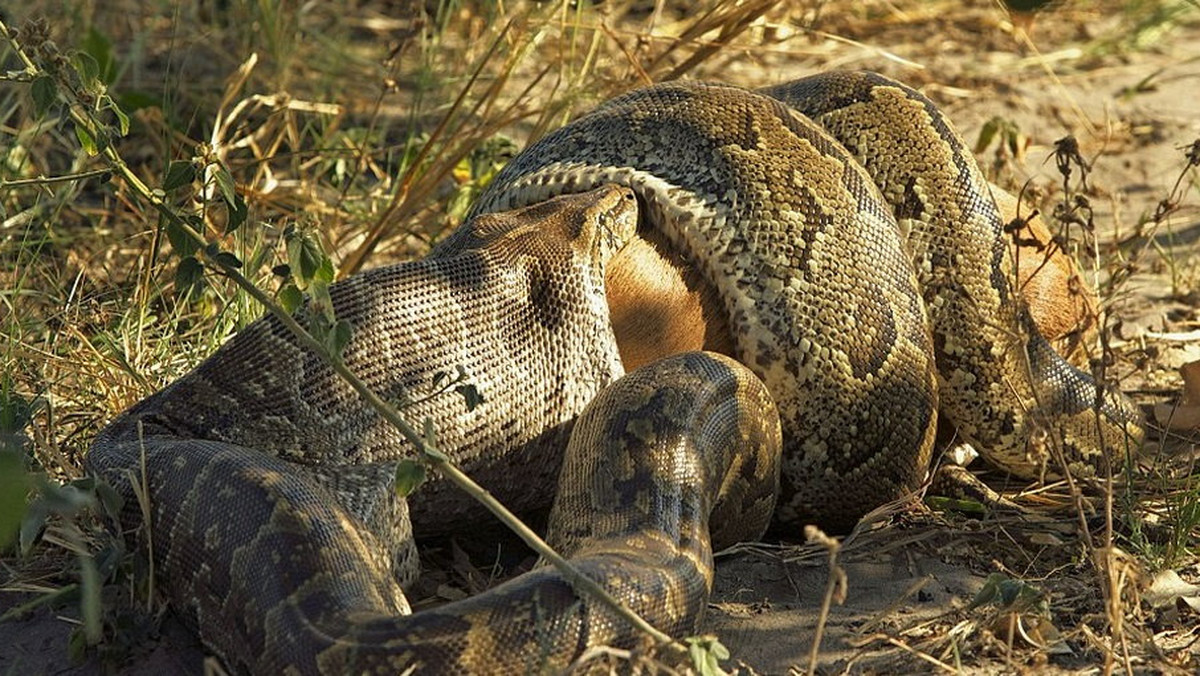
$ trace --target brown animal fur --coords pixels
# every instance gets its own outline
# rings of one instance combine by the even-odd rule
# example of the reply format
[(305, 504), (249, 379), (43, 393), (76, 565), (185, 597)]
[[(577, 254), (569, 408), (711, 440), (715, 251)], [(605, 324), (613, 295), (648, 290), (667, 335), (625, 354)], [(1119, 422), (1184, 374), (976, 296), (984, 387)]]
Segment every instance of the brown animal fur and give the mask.
[(1020, 215), (1027, 224), (1014, 234), (1022, 243), (1033, 239), (1037, 244), (1024, 244), (1015, 249), (1020, 290), (1042, 335), (1052, 343), (1057, 351), (1073, 363), (1085, 362), (1084, 344), (1096, 327), (1098, 315), (1098, 301), (1092, 292), (1084, 286), (1081, 274), (1073, 259), (1052, 242), (1052, 234), (1039, 216), (1030, 217), (1032, 208), (1019, 206), (1018, 198), (993, 186), (992, 191), (1004, 222), (1010, 223)]
[[(672, 354), (701, 349), (732, 355), (733, 340), (715, 289), (665, 244), (641, 233), (610, 261), (606, 278), (608, 303), (621, 357), (627, 371)], [(1069, 360), (1077, 356), (1088, 331), (1095, 326), (1097, 300), (1080, 283), (1079, 269), (1071, 258), (1051, 243), (1052, 235), (1040, 217), (1033, 217), (1016, 235), (1021, 241), (1037, 241), (1021, 245), (1016, 252), (1021, 291), (1042, 334)], [(1011, 222), (1018, 214), (1018, 199), (1012, 195), (993, 186), (993, 191), (1004, 222)], [(1021, 216), (1028, 218), (1029, 209), (1021, 209)]]
[(646, 238), (641, 232), (607, 264), (606, 289), (612, 323), (622, 361), (627, 371), (672, 354), (701, 349), (733, 355), (733, 339), (716, 291), (698, 272), (686, 264), (664, 244)]

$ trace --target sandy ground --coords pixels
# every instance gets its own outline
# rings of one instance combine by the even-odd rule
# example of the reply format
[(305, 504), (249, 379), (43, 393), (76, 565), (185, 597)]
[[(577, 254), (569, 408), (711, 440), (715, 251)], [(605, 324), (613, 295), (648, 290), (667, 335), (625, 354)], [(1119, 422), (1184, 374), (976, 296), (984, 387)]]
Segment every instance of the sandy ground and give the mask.
[[(1130, 233), (1139, 218), (1167, 193), (1184, 165), (1181, 148), (1200, 136), (1200, 27), (1185, 28), (1157, 48), (1081, 67), (1076, 54), (1043, 48), (1042, 58), (1014, 46), (1013, 37), (984, 22), (979, 33), (947, 31), (933, 47), (926, 32), (902, 26), (872, 34), (870, 42), (911, 63), (901, 62), (870, 48), (840, 50), (830, 66), (875, 68), (922, 87), (941, 104), (971, 142), (985, 122), (998, 114), (1016, 123), (1029, 140), (1025, 161), (1008, 178), (1030, 176), (1042, 188), (1056, 184), (1052, 161), (1043, 163), (1056, 139), (1074, 132), (1088, 158), (1101, 154), (1092, 176), (1101, 240)], [(937, 667), (896, 644), (922, 640), (922, 622), (945, 629), (981, 617), (963, 609), (984, 585), (987, 575), (999, 569), (1021, 570), (1021, 561), (1006, 561), (1007, 544), (999, 533), (1027, 539), (1040, 527), (989, 528), (962, 516), (947, 522), (927, 515), (860, 536), (842, 556), (849, 588), (845, 603), (832, 607), (820, 647), (821, 672), (935, 672)], [(720, 636), (737, 658), (762, 673), (783, 673), (807, 662), (828, 577), (828, 557), (819, 549), (779, 549), (762, 547), (719, 557), (715, 594), (704, 629)], [(1129, 341), (1143, 339), (1146, 331), (1188, 331), (1195, 328), (1197, 295), (1178, 292), (1200, 282), (1195, 277), (1181, 280), (1156, 256), (1148, 259), (1126, 290), (1133, 292), (1114, 309), (1129, 328), (1121, 334)], [(62, 617), (45, 609), (21, 620), (0, 623), (0, 673), (96, 673), (96, 660), (73, 666), (65, 649), (73, 610), (63, 609)], [(124, 674), (201, 673), (204, 651), (189, 634), (168, 617), (160, 634)], [(1170, 370), (1189, 357), (1191, 347), (1164, 344), (1139, 366), (1125, 365), (1128, 387), (1144, 402), (1155, 402), (1178, 386)], [(1085, 670), (1099, 666), (1095, 652), (1035, 657), (1008, 663), (999, 652), (976, 656), (974, 671), (1018, 671), (1035, 667)], [(1194, 206), (1181, 210), (1157, 236), (1164, 252), (1189, 260), (1200, 232), (1200, 211)], [(722, 70), (725, 78), (756, 85), (778, 79), (788, 66), (784, 56)], [(1042, 581), (1058, 591), (1077, 583), (1079, 594), (1098, 594), (1076, 560), (1072, 579)], [(1058, 78), (1049, 76), (1041, 64), (1074, 63)], [(953, 656), (943, 641), (936, 656), (953, 664)], [(0, 607), (14, 605), (28, 597), (6, 595)], [(1047, 537), (1046, 550), (1070, 549)], [(1149, 87), (1137, 87), (1153, 74)], [(980, 159), (990, 163), (990, 148)]]

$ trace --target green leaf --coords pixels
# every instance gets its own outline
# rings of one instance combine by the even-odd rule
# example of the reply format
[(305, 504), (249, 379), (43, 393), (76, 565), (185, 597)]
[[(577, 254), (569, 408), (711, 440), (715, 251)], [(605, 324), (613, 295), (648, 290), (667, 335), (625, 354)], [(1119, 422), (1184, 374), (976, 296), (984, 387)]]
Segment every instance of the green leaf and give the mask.
[(989, 147), (999, 130), (1001, 125), (1001, 120), (997, 117), (993, 117), (984, 124), (981, 129), (973, 150), (977, 154), (982, 153)]
[(303, 295), (299, 288), (294, 284), (288, 283), (280, 289), (278, 296), (278, 301), (289, 314), (293, 313), (303, 304)]
[[(117, 579), (118, 572), (124, 565), (128, 553), (124, 545), (124, 539), (109, 540), (92, 556), (96, 560), (98, 571), (103, 579)], [(109, 515), (109, 519), (115, 523), (119, 521), (119, 515)]]
[(425, 480), (427, 476), (427, 471), (424, 463), (410, 459), (404, 459), (398, 462), (394, 475), (394, 487), (396, 494), (400, 497), (405, 498), (412, 494)]
[(103, 586), (93, 558), (89, 555), (79, 555), (81, 596), (80, 605), (86, 639), (89, 645), (95, 645), (99, 643), (102, 637), (103, 624), (101, 618), (102, 612), (101, 591)]
[(968, 610), (992, 603), (999, 597), (1001, 584), (1009, 578), (1001, 573), (990, 573), (984, 584), (980, 589), (967, 607)]
[(107, 102), (105, 108), (112, 111), (118, 122), (119, 136), (124, 136), (128, 134), (130, 123), (129, 116), (106, 94), (103, 99)]
[(237, 197), (236, 186), (232, 177), (225, 165), (217, 164), (213, 175), (223, 199), (227, 205), (232, 205)]
[(246, 203), (241, 195), (235, 195), (234, 199), (231, 203), (227, 203), (228, 209), (228, 218), (225, 229), (226, 234), (232, 233), (246, 222), (248, 215), (248, 208)]
[(91, 55), (85, 52), (78, 51), (73, 54), (72, 60), (72, 64), (85, 88), (92, 89), (100, 82), (100, 69), (97, 60)]
[(98, 499), (106, 514), (115, 521), (119, 519), (124, 503), (124, 499), (119, 492), (106, 482), (101, 481), (96, 484), (95, 492)]
[(5, 435), (0, 441), (0, 551), (5, 551), (14, 541), (28, 509), (27, 500), (29, 485), (20, 444), (16, 440), (14, 435)]
[(309, 311), (315, 320), (319, 318), (323, 323), (309, 327), (315, 332), (320, 332), (324, 336), (324, 331), (328, 329), (335, 320), (332, 302), (327, 285), (315, 284), (309, 287)]
[(24, 396), (15, 391), (15, 385), (11, 376), (7, 373), (0, 376), (0, 435), (7, 434), (11, 436), (0, 436), (0, 451), (4, 448), (5, 444), (21, 442), (14, 450), (22, 450), (24, 446), (22, 432), (30, 423), (36, 411), (46, 402), (38, 397), (31, 398)]
[(321, 251), (321, 263), (313, 275), (313, 281), (318, 283), (331, 284), (335, 275), (335, 271), (331, 259)]
[(243, 264), (241, 260), (233, 253), (226, 251), (221, 251), (215, 255), (215, 261), (222, 266), (237, 269), (242, 268)]
[(693, 666), (698, 674), (702, 676), (725, 676), (726, 672), (720, 668), (720, 661), (729, 658), (730, 654), (727, 648), (714, 636), (702, 636), (698, 637), (689, 637), (685, 639)]
[(87, 494), (95, 493), (97, 484), (98, 482), (96, 477), (90, 475), (71, 480), (67, 485)]
[(193, 256), (200, 247), (199, 243), (186, 231), (180, 223), (174, 220), (163, 217), (161, 220), (168, 239), (174, 250), (180, 257), (185, 258)]
[(177, 160), (171, 162), (168, 168), (163, 182), (162, 189), (169, 192), (189, 184), (195, 180), (196, 176), (196, 168), (194, 163), (189, 160)]
[(288, 253), (290, 266), (299, 284), (303, 288), (312, 283), (318, 271), (325, 262), (326, 258), (318, 243), (306, 232), (298, 231), (288, 242)]
[(38, 503), (44, 506), (49, 513), (70, 516), (77, 513), (81, 510), (94, 504), (94, 495), (87, 481), (77, 480), (67, 484), (62, 484), (42, 480), (39, 489)]
[(351, 340), (353, 336), (353, 326), (348, 320), (338, 320), (334, 325), (332, 331), (330, 331), (328, 341), (328, 347), (332, 354), (340, 357)]
[(432, 418), (426, 417), (423, 421), (423, 438), (427, 451), (436, 448), (436, 436)]
[(35, 503), (27, 506), (23, 515), (18, 533), (18, 550), (23, 556), (29, 553), (45, 525), (49, 514)]
[(90, 156), (94, 156), (99, 153), (96, 141), (88, 131), (78, 124), (74, 125), (75, 134), (83, 150)]
[(932, 509), (941, 512), (958, 512), (967, 515), (981, 516), (987, 514), (987, 506), (977, 500), (928, 495), (925, 499), (925, 503)]
[(474, 384), (467, 383), (456, 387), (455, 389), (464, 399), (468, 411), (472, 411), (486, 400)]
[(42, 74), (35, 78), (31, 84), (31, 93), (35, 106), (35, 110), (38, 116), (44, 115), (58, 102), (58, 97), (57, 88), (54, 80), (48, 75)]
[(187, 256), (182, 259), (176, 271), (175, 278), (175, 282), (177, 293), (184, 294), (189, 293), (200, 288), (203, 282), (204, 273), (203, 266), (195, 256)]
[(108, 148), (111, 144), (110, 129), (107, 125), (101, 125), (96, 130), (94, 136), (97, 152), (102, 152)]
[(68, 646), (68, 656), (72, 663), (77, 664), (81, 663), (86, 659), (88, 647), (85, 632), (82, 626), (78, 626), (69, 633)]

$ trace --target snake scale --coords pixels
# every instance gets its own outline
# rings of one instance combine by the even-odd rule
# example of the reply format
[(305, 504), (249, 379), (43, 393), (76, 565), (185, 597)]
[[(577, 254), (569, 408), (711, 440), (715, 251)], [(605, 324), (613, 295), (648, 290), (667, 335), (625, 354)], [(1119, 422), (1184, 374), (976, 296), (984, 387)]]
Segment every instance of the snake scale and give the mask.
[[(711, 584), (711, 549), (762, 533), (773, 507), (776, 523), (850, 527), (865, 511), (916, 488), (928, 467), (938, 410), (996, 465), (1025, 477), (1042, 472), (1046, 445), (1057, 443), (1073, 472), (1091, 474), (1108, 458), (1120, 460), (1141, 441), (1141, 420), (1129, 401), (1062, 361), (1040, 337), (1012, 288), (1005, 228), (974, 160), (942, 114), (918, 92), (876, 74), (831, 72), (756, 92), (721, 84), (665, 83), (620, 96), (532, 145), (504, 168), (476, 203), (466, 223), (423, 260), (365, 272), (333, 286), (336, 314), (356, 326), (344, 362), (385, 397), (409, 402), (408, 418), (430, 420), (446, 453), (517, 511), (554, 501), (548, 538), (625, 603), (677, 636), (695, 628)], [(411, 616), (399, 587), (415, 566), (408, 522), (418, 534), (463, 529), (479, 512), (435, 477), (407, 502), (394, 497), (388, 480), (405, 444), (269, 316), (248, 327), (190, 374), (133, 407), (100, 434), (88, 457), (88, 467), (126, 490), (145, 467), (155, 559), (170, 581), (170, 601), (231, 668), (259, 673), (432, 670), (477, 673), (560, 669), (596, 644), (629, 645), (634, 632), (543, 567), (483, 595)], [(623, 253), (644, 239), (658, 243), (699, 281), (730, 356), (692, 352), (656, 361), (625, 375), (604, 285)], [(475, 409), (436, 382), (462, 365), (484, 399)]]

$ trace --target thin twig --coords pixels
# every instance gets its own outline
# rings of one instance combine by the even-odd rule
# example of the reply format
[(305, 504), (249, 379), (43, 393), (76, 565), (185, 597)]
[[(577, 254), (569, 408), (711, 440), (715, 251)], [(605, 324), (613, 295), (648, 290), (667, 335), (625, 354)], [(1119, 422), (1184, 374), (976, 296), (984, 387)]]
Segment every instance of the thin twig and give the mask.
[(5, 180), (0, 178), (0, 190), (29, 186), (45, 185), (83, 180), (91, 178), (111, 176), (111, 171), (107, 169), (65, 174), (51, 177), (40, 176), (36, 178)]
[(827, 549), (829, 557), (829, 573), (825, 593), (823, 597), (812, 644), (810, 649), (807, 673), (811, 675), (816, 673), (816, 667), (824, 630), (832, 604), (835, 598), (839, 605), (845, 600), (846, 590), (846, 574), (837, 562), (840, 546), (837, 540), (828, 536), (814, 525), (807, 525), (805, 529), (806, 540), (823, 546)]

